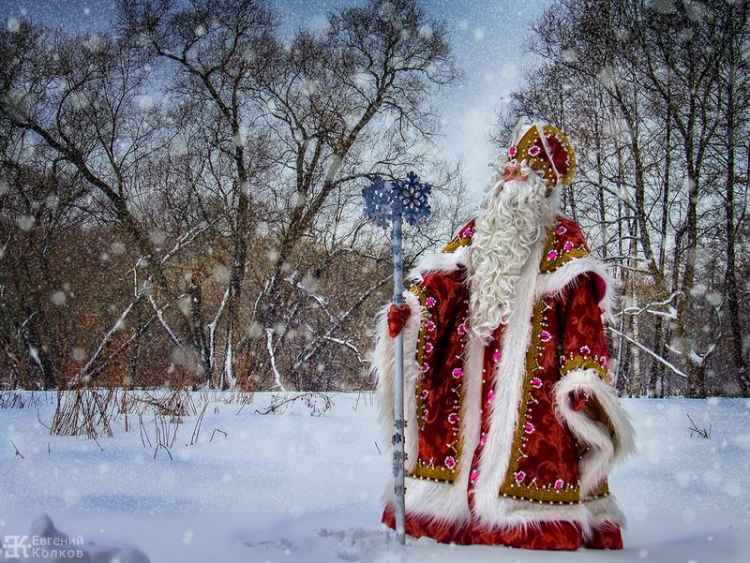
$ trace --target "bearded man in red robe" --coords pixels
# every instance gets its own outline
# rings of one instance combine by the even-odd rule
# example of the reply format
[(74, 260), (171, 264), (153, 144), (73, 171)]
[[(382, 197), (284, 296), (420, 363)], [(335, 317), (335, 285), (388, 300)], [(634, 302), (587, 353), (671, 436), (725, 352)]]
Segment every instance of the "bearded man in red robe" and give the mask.
[[(440, 542), (462, 544), (493, 544), (532, 549), (574, 550), (580, 547), (621, 549), (624, 517), (609, 489), (607, 477), (614, 465), (634, 450), (634, 431), (610, 381), (609, 356), (603, 325), (613, 306), (613, 281), (603, 264), (591, 255), (578, 225), (559, 212), (561, 191), (571, 180), (576, 166), (573, 150), (565, 134), (551, 125), (517, 126), (513, 141), (488, 186), (478, 217), (467, 224), (441, 252), (423, 259), (409, 277), (414, 281), (401, 308), (387, 308), (380, 321), (374, 355), (382, 419), (390, 436), (393, 428), (394, 365), (393, 338), (403, 330), (404, 345), (406, 486), (406, 533), (413, 537), (429, 536)], [(395, 528), (393, 492), (388, 493), (383, 522)]]

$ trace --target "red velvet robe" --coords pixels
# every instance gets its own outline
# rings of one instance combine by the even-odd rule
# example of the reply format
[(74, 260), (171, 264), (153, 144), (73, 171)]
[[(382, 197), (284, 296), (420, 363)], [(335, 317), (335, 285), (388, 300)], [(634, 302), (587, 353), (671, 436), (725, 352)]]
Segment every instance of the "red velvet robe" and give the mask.
[[(404, 330), (406, 383), (407, 457), (406, 534), (416, 537), (428, 536), (442, 542), (464, 544), (497, 544), (536, 549), (576, 549), (581, 546), (617, 549), (622, 547), (620, 527), (625, 521), (609, 491), (606, 476), (613, 463), (631, 451), (634, 432), (610, 385), (608, 374), (609, 358), (602, 319), (612, 300), (608, 274), (601, 264), (592, 258), (577, 224), (560, 216), (518, 283), (525, 291), (507, 325), (498, 326), (489, 345), (478, 342), (469, 329), (465, 259), (473, 233), (473, 221), (439, 255), (419, 268), (406, 299), (413, 312)], [(389, 338), (381, 333), (375, 357), (386, 420), (390, 415), (392, 387)], [(383, 522), (394, 527), (393, 503), (387, 502)]]

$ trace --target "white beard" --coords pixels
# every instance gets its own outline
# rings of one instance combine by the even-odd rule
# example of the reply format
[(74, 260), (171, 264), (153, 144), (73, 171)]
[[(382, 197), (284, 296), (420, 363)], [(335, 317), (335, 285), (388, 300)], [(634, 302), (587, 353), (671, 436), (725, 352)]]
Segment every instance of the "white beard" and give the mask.
[(552, 224), (559, 204), (559, 193), (554, 193), (547, 198), (544, 180), (532, 172), (525, 181), (507, 181), (493, 179), (477, 219), (471, 247), (468, 268), (468, 278), (470, 286), (470, 326), (476, 335), (487, 342), (498, 325), (507, 323), (514, 304), (516, 284), (534, 246), (545, 237), (547, 226)]

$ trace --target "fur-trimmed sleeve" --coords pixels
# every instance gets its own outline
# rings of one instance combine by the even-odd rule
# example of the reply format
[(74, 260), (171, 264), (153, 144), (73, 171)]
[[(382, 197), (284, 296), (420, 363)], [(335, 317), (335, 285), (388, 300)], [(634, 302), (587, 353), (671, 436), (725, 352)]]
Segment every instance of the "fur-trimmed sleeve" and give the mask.
[[(561, 369), (561, 378), (555, 387), (556, 415), (569, 429), (586, 450), (579, 463), (583, 497), (595, 491), (617, 462), (621, 460), (634, 451), (634, 430), (627, 414), (622, 406), (609, 376), (609, 356), (599, 303), (599, 290), (596, 277), (591, 275), (581, 275), (566, 289), (560, 314), (562, 340)], [(576, 411), (571, 398), (575, 396), (586, 397), (586, 407)]]

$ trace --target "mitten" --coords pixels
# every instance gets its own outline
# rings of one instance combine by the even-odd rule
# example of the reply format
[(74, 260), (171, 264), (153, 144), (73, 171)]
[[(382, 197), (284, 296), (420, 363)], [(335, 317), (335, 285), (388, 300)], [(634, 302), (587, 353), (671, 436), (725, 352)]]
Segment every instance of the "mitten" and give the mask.
[(408, 318), (410, 317), (411, 311), (410, 306), (405, 303), (400, 306), (393, 304), (389, 308), (387, 317), (388, 323), (388, 328), (390, 336), (394, 338), (400, 334), (404, 327)]

